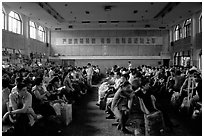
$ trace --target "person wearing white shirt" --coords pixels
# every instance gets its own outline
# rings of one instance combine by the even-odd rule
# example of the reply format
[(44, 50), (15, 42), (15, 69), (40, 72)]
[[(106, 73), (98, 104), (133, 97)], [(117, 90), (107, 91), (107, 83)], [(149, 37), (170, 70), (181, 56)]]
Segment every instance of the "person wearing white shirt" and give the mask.
[(90, 63), (89, 64), (88, 62), (86, 71), (87, 75), (87, 82), (89, 86), (92, 86), (92, 79), (93, 73), (93, 69)]

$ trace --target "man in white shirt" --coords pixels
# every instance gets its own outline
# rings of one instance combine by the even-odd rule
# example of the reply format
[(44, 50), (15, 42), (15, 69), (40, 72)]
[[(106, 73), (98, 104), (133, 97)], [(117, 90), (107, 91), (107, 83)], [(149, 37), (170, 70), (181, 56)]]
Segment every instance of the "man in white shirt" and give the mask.
[(88, 62), (86, 71), (87, 75), (87, 82), (89, 86), (92, 86), (92, 79), (93, 73), (93, 69), (90, 63), (89, 64)]

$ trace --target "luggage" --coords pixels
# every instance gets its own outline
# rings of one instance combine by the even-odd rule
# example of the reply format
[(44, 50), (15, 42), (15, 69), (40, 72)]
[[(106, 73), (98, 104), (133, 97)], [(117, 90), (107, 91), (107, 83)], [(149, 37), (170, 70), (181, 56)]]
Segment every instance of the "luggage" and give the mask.
[(61, 112), (62, 122), (64, 124), (67, 126), (71, 123), (72, 119), (72, 104), (62, 104)]
[(146, 114), (144, 115), (145, 127), (145, 135), (149, 136), (153, 135), (155, 136), (162, 135), (163, 132), (165, 128), (163, 117), (163, 115), (161, 111), (158, 111), (154, 112), (150, 114)]
[(55, 103), (51, 106), (53, 107), (55, 111), (57, 116), (61, 116), (61, 104), (59, 103)]

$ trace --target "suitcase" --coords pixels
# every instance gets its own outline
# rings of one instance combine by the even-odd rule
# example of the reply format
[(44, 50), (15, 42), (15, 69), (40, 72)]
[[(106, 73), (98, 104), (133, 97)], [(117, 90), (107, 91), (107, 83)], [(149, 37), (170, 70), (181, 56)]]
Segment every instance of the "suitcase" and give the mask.
[(61, 113), (63, 124), (65, 124), (67, 126), (71, 123), (72, 119), (72, 104), (64, 104), (63, 106), (62, 104)]
[(151, 135), (155, 136), (162, 135), (163, 132), (165, 128), (164, 124), (163, 115), (161, 111), (157, 111), (155, 112), (154, 112), (150, 114), (146, 114), (144, 115), (145, 127), (145, 135), (149, 136), (153, 136)]

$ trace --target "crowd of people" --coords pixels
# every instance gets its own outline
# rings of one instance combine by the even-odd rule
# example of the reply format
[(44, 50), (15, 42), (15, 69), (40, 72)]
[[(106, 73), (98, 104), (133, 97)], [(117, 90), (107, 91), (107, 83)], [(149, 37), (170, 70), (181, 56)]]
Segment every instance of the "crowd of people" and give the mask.
[(55, 103), (60, 103), (75, 104), (80, 103), (80, 99), (89, 91), (92, 86), (92, 79), (99, 79), (100, 73), (100, 69), (96, 66), (94, 66), (89, 63), (88, 62), (87, 66), (81, 67), (72, 67), (74, 66), (63, 67), (59, 65), (53, 64), (47, 64), (43, 66), (37, 66), (28, 67), (30, 66), (22, 67), (12, 65), (2, 68), (2, 116), (3, 126), (8, 124), (12, 126), (10, 129), (3, 133), (3, 135), (30, 135), (35, 132), (35, 128), (41, 129), (45, 131), (50, 127), (51, 129), (45, 135), (49, 135), (60, 130), (52, 130), (53, 125), (60, 125), (62, 120), (58, 119), (56, 108), (54, 108)]
[[(107, 77), (101, 83), (98, 90), (98, 100), (96, 104), (100, 109), (104, 109), (108, 115), (105, 119), (116, 119), (117, 128), (125, 133), (131, 132), (126, 128), (126, 123), (130, 115), (134, 111), (141, 112), (142, 114), (147, 115), (151, 115), (154, 117), (155, 113), (159, 111), (162, 113), (165, 130), (173, 130), (172, 128), (179, 124), (172, 123), (167, 106), (171, 106), (169, 108), (178, 113), (195, 120), (201, 120), (202, 106), (202, 82), (201, 73), (195, 66), (188, 68), (176, 66), (167, 68), (162, 66), (158, 67), (153, 67), (144, 65), (134, 68), (132, 66), (131, 62), (128, 62), (128, 66), (127, 68), (114, 65), (107, 73)], [(140, 106), (133, 106), (133, 103), (136, 103)]]
[[(57, 115), (56, 107), (54, 107), (55, 103), (63, 103), (76, 104), (80, 102), (80, 98), (84, 96), (92, 86), (94, 84), (100, 83), (98, 90), (98, 100), (96, 105), (105, 110), (108, 115), (105, 119), (116, 119), (116, 124), (118, 129), (125, 133), (130, 133), (130, 131), (125, 127), (130, 115), (136, 111), (146, 115), (150, 115), (158, 111), (162, 113), (164, 123), (167, 128), (171, 129), (176, 125), (171, 122), (166, 106), (171, 105), (172, 109), (179, 113), (183, 113), (184, 115), (196, 120), (200, 120), (202, 111), (202, 82), (201, 73), (194, 67), (189, 68), (179, 67), (153, 67), (144, 65), (134, 68), (131, 62), (129, 60), (127, 68), (114, 65), (111, 69), (106, 71), (106, 76), (103, 80), (98, 66), (91, 65), (90, 63), (83, 67), (73, 67), (71, 66), (65, 67), (53, 64), (47, 64), (43, 66), (21, 67), (14, 66), (12, 65), (2, 69), (2, 118), (3, 124), (10, 124), (13, 126), (12, 131), (12, 135), (32, 135), (33, 129), (42, 127), (39, 127), (39, 123), (43, 122), (43, 127), (48, 127), (52, 128), (52, 125), (62, 125)], [(48, 134), (55, 131), (49, 130)], [(140, 106), (134, 106), (133, 102)]]

